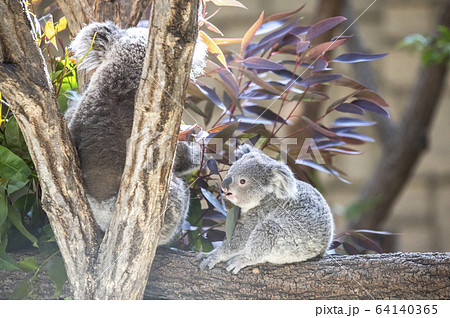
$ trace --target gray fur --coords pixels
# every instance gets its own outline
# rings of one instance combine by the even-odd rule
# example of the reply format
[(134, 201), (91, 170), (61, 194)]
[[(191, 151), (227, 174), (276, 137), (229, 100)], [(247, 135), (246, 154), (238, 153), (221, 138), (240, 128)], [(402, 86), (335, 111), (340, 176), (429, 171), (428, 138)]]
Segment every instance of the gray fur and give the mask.
[[(84, 57), (78, 69), (95, 70), (85, 91), (79, 99), (72, 102), (66, 117), (70, 131), (80, 158), (85, 186), (94, 216), (101, 229), (105, 231), (112, 217), (124, 167), (126, 154), (126, 142), (130, 136), (132, 127), (135, 95), (139, 84), (147, 45), (148, 29), (142, 28), (121, 29), (109, 21), (105, 23), (92, 23), (81, 30), (72, 43), (71, 47), (78, 62)], [(190, 195), (188, 186), (181, 178), (198, 166), (188, 144), (181, 143), (176, 153), (175, 162), (168, 194), (168, 204), (165, 215), (165, 222), (162, 229), (159, 244), (167, 244), (175, 232), (180, 230), (188, 212)]]
[[(210, 253), (201, 253), (198, 258), (205, 258), (199, 266), (203, 269), (207, 267), (211, 268), (219, 262), (227, 262), (227, 270), (236, 273), (244, 267), (267, 262), (279, 264), (304, 261), (314, 257), (323, 255), (330, 245), (332, 240), (334, 229), (333, 218), (327, 203), (320, 193), (310, 185), (296, 179), (290, 169), (284, 164), (265, 155), (260, 151), (244, 144), (235, 151), (238, 159), (231, 167), (222, 184), (223, 190), (231, 202), (241, 208), (241, 214), (238, 220), (231, 239), (226, 239), (219, 248)], [(243, 185), (240, 180), (246, 180)]]

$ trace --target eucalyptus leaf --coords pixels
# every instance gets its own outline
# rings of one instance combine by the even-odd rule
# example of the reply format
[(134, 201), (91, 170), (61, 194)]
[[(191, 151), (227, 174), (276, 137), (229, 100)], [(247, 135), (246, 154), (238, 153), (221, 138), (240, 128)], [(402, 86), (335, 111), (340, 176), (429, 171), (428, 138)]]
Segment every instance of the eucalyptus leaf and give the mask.
[(25, 227), (22, 222), (22, 218), (20, 212), (13, 206), (9, 206), (8, 213), (8, 218), (22, 235), (23, 235), (29, 240), (33, 243), (33, 245), (37, 247), (37, 245), (38, 239), (29, 232)]
[(228, 211), (226, 221), (226, 236), (227, 240), (230, 240), (234, 231), (237, 221), (239, 217), (240, 209), (240, 208), (236, 206), (234, 207)]
[(5, 270), (20, 270), (20, 268), (18, 267), (16, 262), (10, 255), (3, 251), (0, 251), (0, 269)]
[(19, 282), (16, 284), (13, 292), (10, 297), (11, 300), (20, 300), (27, 299), (27, 296), (31, 294), (32, 292), (32, 288), (28, 279)]
[(17, 263), (18, 267), (23, 271), (28, 273), (29, 272), (37, 270), (39, 266), (38, 263), (34, 257), (28, 257), (23, 260), (18, 262)]
[(54, 257), (48, 262), (46, 266), (47, 272), (49, 276), (55, 284), (56, 288), (53, 296), (56, 297), (60, 295), (64, 284), (67, 280), (67, 275), (66, 271), (62, 257), (58, 256), (57, 256), (55, 257)]
[(5, 147), (0, 146), (0, 175), (5, 179), (10, 180), (8, 184), (8, 193), (12, 193), (22, 188), (28, 183), (28, 179), (31, 174), (31, 170), (25, 162), (25, 161), (16, 155), (10, 150)]

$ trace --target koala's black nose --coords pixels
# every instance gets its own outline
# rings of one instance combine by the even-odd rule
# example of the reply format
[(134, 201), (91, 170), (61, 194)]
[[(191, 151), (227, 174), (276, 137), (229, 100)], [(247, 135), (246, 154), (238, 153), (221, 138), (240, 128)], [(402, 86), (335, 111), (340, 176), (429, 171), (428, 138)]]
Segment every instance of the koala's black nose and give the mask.
[(227, 190), (232, 181), (232, 178), (230, 177), (228, 177), (224, 179), (221, 186), (223, 188), (221, 189)]

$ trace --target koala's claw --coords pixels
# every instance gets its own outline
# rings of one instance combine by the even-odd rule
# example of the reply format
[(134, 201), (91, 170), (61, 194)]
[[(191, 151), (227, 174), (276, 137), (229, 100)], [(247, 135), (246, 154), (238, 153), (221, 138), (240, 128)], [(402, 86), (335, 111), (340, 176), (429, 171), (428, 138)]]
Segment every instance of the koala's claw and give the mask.
[(204, 260), (206, 258), (210, 255), (210, 253), (200, 252), (195, 255), (197, 261), (198, 260)]
[(247, 261), (242, 257), (240, 256), (236, 256), (227, 262), (228, 267), (227, 265), (226, 269), (229, 273), (231, 270), (233, 274), (237, 274), (241, 269), (249, 265)]
[(200, 269), (203, 270), (207, 267), (210, 269), (212, 269), (218, 262), (217, 258), (213, 257), (214, 256), (209, 256), (200, 263)]

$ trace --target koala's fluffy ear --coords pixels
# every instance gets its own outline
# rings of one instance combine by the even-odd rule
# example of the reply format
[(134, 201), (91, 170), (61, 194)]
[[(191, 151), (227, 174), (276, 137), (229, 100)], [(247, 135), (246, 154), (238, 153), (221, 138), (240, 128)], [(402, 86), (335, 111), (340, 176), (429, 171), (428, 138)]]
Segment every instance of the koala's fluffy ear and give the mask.
[[(119, 36), (120, 28), (111, 22), (110, 21), (103, 23), (92, 23), (85, 27), (80, 31), (72, 42), (70, 46), (75, 55), (75, 57), (79, 62), (88, 51), (90, 51), (80, 64), (79, 68), (89, 71), (98, 67), (104, 60), (108, 50)], [(92, 42), (95, 34), (96, 34), (93, 45)], [(92, 49), (90, 52), (91, 45), (92, 43)]]
[(248, 153), (254, 152), (257, 153), (261, 153), (261, 151), (247, 144), (243, 144), (239, 146), (235, 151), (236, 160), (240, 159), (244, 155)]
[(277, 164), (271, 170), (271, 175), (270, 182), (273, 188), (273, 191), (277, 198), (282, 199), (288, 198), (290, 197), (294, 197), (297, 191), (295, 178), (292, 172), (286, 165), (282, 164), (283, 165)]

